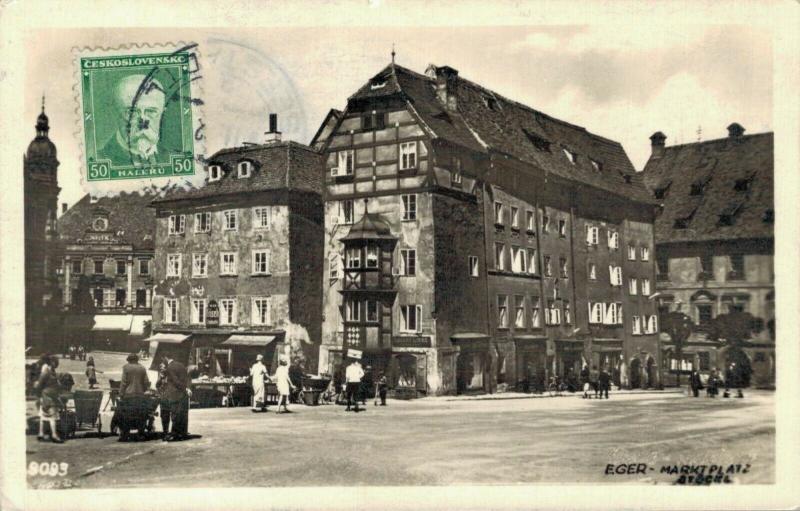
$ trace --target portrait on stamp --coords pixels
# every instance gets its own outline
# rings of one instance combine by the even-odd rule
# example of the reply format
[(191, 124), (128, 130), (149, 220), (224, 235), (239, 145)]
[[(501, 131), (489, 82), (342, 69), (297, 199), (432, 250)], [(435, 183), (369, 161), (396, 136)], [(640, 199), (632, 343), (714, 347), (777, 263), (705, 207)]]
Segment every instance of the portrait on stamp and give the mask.
[(83, 115), (86, 150), (87, 180), (106, 180), (193, 174), (193, 144), (191, 115), (190, 66), (188, 53), (91, 58), (81, 58)]

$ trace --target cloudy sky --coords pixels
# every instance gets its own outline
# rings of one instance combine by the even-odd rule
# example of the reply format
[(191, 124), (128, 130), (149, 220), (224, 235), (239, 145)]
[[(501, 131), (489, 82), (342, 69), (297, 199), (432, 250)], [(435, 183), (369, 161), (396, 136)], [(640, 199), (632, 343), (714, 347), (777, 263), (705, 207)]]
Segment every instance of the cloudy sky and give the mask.
[[(727, 125), (736, 120), (752, 133), (772, 130), (772, 34), (751, 27), (727, 25), (677, 25), (670, 28), (638, 25), (422, 28), (304, 28), (169, 30), (169, 41), (197, 41), (204, 67), (202, 83), (196, 92), (205, 102), (203, 117), (208, 128), (207, 153), (246, 141), (262, 141), (269, 112), (278, 112), (284, 137), (307, 143), (330, 108), (343, 108), (348, 96), (389, 62), (392, 44), (396, 45), (397, 63), (423, 73), (429, 63), (454, 67), (462, 76), (551, 115), (582, 126), (595, 133), (621, 142), (638, 170), (642, 168), (650, 152), (648, 136), (659, 129), (668, 135), (668, 144), (723, 137)], [(32, 137), (43, 91), (47, 96), (47, 111), (51, 121), (51, 137), (59, 149), (61, 202), (75, 203), (88, 189), (80, 181), (81, 153), (74, 84), (74, 47), (118, 46), (132, 42), (166, 42), (163, 30), (119, 29), (57, 30), (31, 32), (27, 74), (25, 123)], [(137, 187), (137, 182), (126, 182), (113, 189)], [(112, 190), (106, 186), (93, 191)]]

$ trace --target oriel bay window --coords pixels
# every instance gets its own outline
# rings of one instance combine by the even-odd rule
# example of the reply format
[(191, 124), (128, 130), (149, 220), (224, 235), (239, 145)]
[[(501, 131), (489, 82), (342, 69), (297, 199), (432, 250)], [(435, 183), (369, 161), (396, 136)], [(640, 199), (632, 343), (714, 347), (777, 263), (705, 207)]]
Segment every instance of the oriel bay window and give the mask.
[(378, 302), (374, 300), (366, 300), (366, 321), (369, 323), (378, 323)]

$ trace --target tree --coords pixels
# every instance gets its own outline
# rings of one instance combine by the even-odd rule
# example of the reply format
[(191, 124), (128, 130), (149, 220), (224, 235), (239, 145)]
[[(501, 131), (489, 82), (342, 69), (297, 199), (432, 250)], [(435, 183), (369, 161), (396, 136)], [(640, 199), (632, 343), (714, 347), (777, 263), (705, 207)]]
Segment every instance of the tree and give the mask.
[[(683, 351), (686, 342), (692, 333), (694, 326), (692, 319), (688, 315), (676, 311), (664, 314), (660, 319), (661, 331), (669, 335), (674, 346), (676, 359), (682, 362), (683, 356)], [(677, 383), (680, 387), (680, 368), (677, 374)]]
[(730, 313), (720, 315), (713, 319), (709, 325), (708, 336), (710, 340), (717, 341), (725, 344), (728, 349), (728, 360), (737, 362), (738, 377), (744, 386), (749, 385), (752, 370), (749, 360), (741, 349), (759, 328), (755, 326), (760, 322), (763, 326), (763, 319), (761, 322), (751, 314), (746, 312), (735, 311)]

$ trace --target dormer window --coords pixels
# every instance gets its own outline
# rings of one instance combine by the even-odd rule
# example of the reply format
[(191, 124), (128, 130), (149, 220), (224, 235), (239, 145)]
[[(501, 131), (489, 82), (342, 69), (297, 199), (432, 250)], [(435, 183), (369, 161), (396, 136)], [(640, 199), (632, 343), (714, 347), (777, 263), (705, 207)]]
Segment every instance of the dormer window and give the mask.
[(590, 162), (593, 168), (596, 172), (602, 172), (603, 168), (603, 167), (602, 163), (593, 159), (590, 159)]
[(252, 163), (248, 161), (242, 161), (237, 165), (238, 173), (238, 178), (245, 178), (250, 177), (252, 170)]
[(566, 148), (562, 148), (563, 152), (567, 158), (573, 165), (576, 164), (577, 160), (577, 154), (573, 152)]
[(696, 196), (703, 195), (706, 186), (710, 180), (710, 175), (709, 177), (697, 180), (692, 183), (690, 191), (690, 195)]
[(736, 180), (734, 186), (734, 190), (738, 192), (744, 192), (749, 190), (750, 186), (753, 176), (748, 176), (747, 178), (741, 179)]
[(484, 95), (482, 98), (486, 107), (490, 109), (491, 110), (498, 110), (498, 104), (497, 100), (493, 97)]
[(654, 189), (654, 195), (656, 199), (664, 199), (666, 196), (669, 189), (671, 185), (671, 181), (665, 185), (658, 188)]
[(210, 182), (217, 181), (222, 178), (222, 171), (221, 166), (217, 165), (212, 165), (208, 167), (209, 179)]
[(383, 88), (386, 86), (386, 80), (382, 79), (373, 79), (370, 84), (370, 88), (371, 90), (375, 90)]
[(523, 128), (523, 131), (532, 144), (539, 150), (549, 152), (550, 150), (550, 142), (547, 140)]

